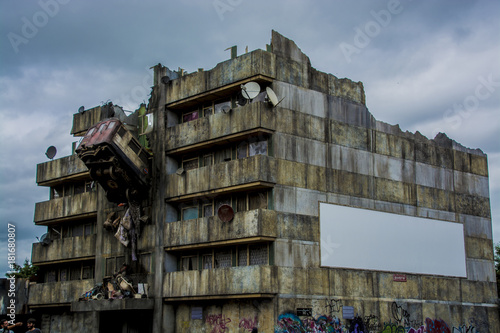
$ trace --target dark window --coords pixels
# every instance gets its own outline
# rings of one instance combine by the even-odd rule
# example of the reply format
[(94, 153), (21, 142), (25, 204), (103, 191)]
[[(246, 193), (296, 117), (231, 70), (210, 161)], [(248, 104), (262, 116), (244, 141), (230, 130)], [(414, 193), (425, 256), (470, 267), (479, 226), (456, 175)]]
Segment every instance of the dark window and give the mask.
[(215, 267), (218, 268), (230, 267), (232, 266), (231, 261), (231, 251), (227, 249), (226, 250), (222, 250), (215, 252)]
[(249, 265), (264, 265), (268, 264), (268, 249), (267, 244), (261, 244), (257, 245), (253, 245), (249, 246)]
[(213, 268), (213, 264), (212, 259), (213, 261), (213, 255), (211, 254), (204, 254), (202, 257), (202, 265), (203, 269), (209, 269)]
[(247, 266), (248, 264), (247, 259), (248, 255), (247, 250), (248, 250), (246, 245), (245, 247), (240, 248), (238, 252), (238, 266)]
[(182, 122), (185, 123), (190, 121), (195, 120), (199, 118), (199, 112), (197, 111), (191, 111), (193, 112), (189, 112), (182, 115)]
[(266, 193), (256, 192), (254, 193), (250, 193), (248, 196), (249, 210), (258, 209), (266, 209), (267, 207), (267, 197)]
[(181, 269), (182, 271), (197, 270), (198, 268), (198, 259), (196, 255), (192, 255), (194, 256), (187, 256), (181, 257)]
[(76, 225), (72, 227), (72, 236), (74, 237), (83, 236), (84, 231), (83, 229), (83, 225)]

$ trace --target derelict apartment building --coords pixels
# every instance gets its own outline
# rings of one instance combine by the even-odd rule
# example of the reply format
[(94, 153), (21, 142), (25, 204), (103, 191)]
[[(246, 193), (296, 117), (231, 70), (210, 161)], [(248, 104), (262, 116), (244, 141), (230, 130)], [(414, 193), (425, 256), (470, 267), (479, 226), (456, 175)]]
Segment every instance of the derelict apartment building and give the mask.
[[(292, 332), (292, 328), (337, 331), (407, 332), (420, 329), (438, 332), (467, 327), (482, 332), (500, 332), (493, 255), (487, 160), (482, 151), (466, 148), (442, 135), (433, 140), (375, 120), (365, 105), (364, 85), (315, 70), (294, 42), (273, 31), (271, 43), (266, 49), (233, 56), (209, 70), (187, 74), (158, 65), (154, 67), (154, 83), (149, 104), (128, 115), (117, 106), (105, 105), (74, 114), (72, 134), (80, 138), (95, 124), (110, 117), (119, 118), (140, 143), (135, 149), (149, 152), (148, 189), (139, 199), (144, 221), (135, 250), (124, 246), (104, 224), (109, 217), (123, 216), (125, 208), (110, 201), (104, 187), (94, 182), (86, 164), (75, 154), (37, 165), (37, 183), (50, 189), (50, 200), (36, 204), (34, 223), (47, 226), (48, 242), (33, 244), (32, 262), (40, 268), (39, 281), (29, 287), (29, 308), (41, 317), (43, 332), (87, 331), (126, 332), (249, 332), (255, 327), (261, 332)], [(140, 282), (148, 297), (78, 301), (82, 294), (118, 271), (124, 261), (129, 264), (135, 289)], [(404, 220), (415, 233), (383, 223), (393, 218)], [(393, 266), (390, 254), (401, 252), (404, 261)], [(357, 261), (371, 254), (382, 259), (381, 263)], [(354, 249), (366, 249), (358, 256)], [(420, 244), (417, 252), (411, 244)]]

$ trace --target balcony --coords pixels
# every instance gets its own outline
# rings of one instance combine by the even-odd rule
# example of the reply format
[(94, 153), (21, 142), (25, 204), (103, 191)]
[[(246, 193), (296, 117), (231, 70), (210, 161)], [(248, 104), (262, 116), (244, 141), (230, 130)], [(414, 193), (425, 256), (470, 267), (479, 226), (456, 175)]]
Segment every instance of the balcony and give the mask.
[(240, 85), (250, 81), (255, 81), (260, 83), (267, 82), (271, 82), (276, 75), (275, 70), (275, 54), (261, 50), (256, 50), (218, 64), (212, 69), (208, 71), (201, 71), (183, 76), (170, 82), (166, 91), (168, 104), (167, 108), (187, 107), (194, 103), (198, 103), (208, 99), (215, 99), (221, 94), (233, 93), (241, 89)]
[(97, 191), (92, 191), (70, 196), (63, 197), (36, 203), (35, 207), (34, 220), (35, 224), (40, 225), (47, 225), (51, 223), (83, 218), (95, 217), (97, 213)]
[(236, 267), (216, 269), (211, 269), (166, 273), (163, 286), (163, 295), (167, 301), (198, 299), (227, 298), (236, 297), (240, 298), (251, 297), (271, 297), (278, 292), (277, 273), (277, 267), (271, 266), (247, 266), (243, 267)]
[(72, 181), (90, 178), (88, 174), (88, 170), (84, 163), (79, 159), (77, 155), (72, 155), (43, 163), (37, 165), (37, 177), (36, 181), (39, 186), (52, 186), (67, 180), (72, 180)]
[(276, 160), (272, 156), (259, 155), (231, 161), (205, 167), (190, 170), (181, 175), (176, 174), (172, 174), (167, 177), (166, 186), (166, 193), (167, 201), (172, 202), (188, 200), (204, 196), (216, 195), (221, 192), (228, 193), (239, 191), (273, 187), (276, 182), (277, 174)]
[(87, 258), (95, 256), (96, 246), (96, 235), (87, 235), (89, 236), (71, 237), (53, 240), (49, 245), (43, 245), (40, 243), (34, 243), (32, 250), (32, 262), (35, 264), (40, 263), (64, 261), (67, 260), (72, 260), (76, 258)]
[(29, 292), (29, 298), (28, 305), (31, 307), (53, 306), (70, 305), (72, 301), (77, 301), (81, 294), (91, 289), (94, 285), (94, 279), (87, 279), (85, 280), (80, 280), (60, 282), (43, 283), (30, 285)]
[(164, 238), (167, 245), (167, 250), (180, 250), (186, 247), (193, 248), (205, 246), (209, 243), (229, 244), (248, 241), (271, 240), (277, 238), (277, 212), (265, 209), (254, 210), (236, 213), (232, 221), (228, 223), (222, 223), (217, 216), (167, 223), (164, 226)]
[(233, 141), (241, 140), (250, 135), (260, 135), (274, 132), (276, 126), (275, 113), (266, 103), (260, 102), (256, 102), (234, 109), (229, 114), (220, 113), (167, 128), (166, 132), (167, 154), (185, 154), (195, 150), (209, 148), (217, 145), (226, 144)]

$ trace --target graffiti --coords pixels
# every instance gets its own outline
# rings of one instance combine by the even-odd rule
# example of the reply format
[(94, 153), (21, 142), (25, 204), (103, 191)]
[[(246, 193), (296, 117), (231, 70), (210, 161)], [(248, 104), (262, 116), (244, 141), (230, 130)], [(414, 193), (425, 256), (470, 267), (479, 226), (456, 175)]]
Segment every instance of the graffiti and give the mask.
[(413, 328), (410, 328), (408, 331), (408, 333), (423, 333), (425, 332), (425, 328), (423, 325), (421, 326), (417, 329)]
[(190, 322), (188, 321), (184, 321), (181, 323), (183, 331), (184, 329), (188, 329), (190, 326)]
[(474, 326), (471, 326), (463, 325), (458, 327), (453, 327), (453, 329), (452, 333), (479, 333)]
[(257, 316), (255, 316), (253, 320), (250, 318), (244, 318), (240, 320), (239, 324), (239, 328), (243, 328), (251, 332), (254, 327), (257, 327)]
[(208, 315), (206, 319), (206, 323), (213, 326), (211, 333), (224, 333), (226, 330), (226, 325), (231, 322), (231, 319), (222, 314), (215, 314), (211, 315)]
[(362, 318), (358, 316), (359, 317), (356, 317), (352, 320), (350, 328), (350, 332), (355, 333), (361, 333), (365, 332), (365, 326)]
[(378, 317), (373, 315), (368, 315), (370, 316), (365, 316), (364, 321), (365, 325), (365, 329), (369, 332), (378, 332), (380, 328), (379, 318)]
[(395, 302), (393, 302), (392, 305), (391, 309), (393, 317), (397, 324), (407, 327), (410, 326), (410, 315), (408, 312)]
[(384, 329), (379, 333), (406, 333), (406, 331), (404, 327), (393, 323), (388, 323), (390, 324), (385, 324)]
[(340, 312), (340, 308), (342, 307), (342, 303), (339, 302), (342, 300), (336, 299), (326, 299), (326, 303), (325, 308), (327, 308), (328, 312), (331, 315), (329, 316), (333, 316), (333, 313), (337, 313)]
[(429, 318), (426, 318), (426, 333), (451, 333), (450, 329), (445, 321), (439, 319), (433, 320)]
[[(346, 331), (338, 318), (334, 318), (329, 316), (320, 316), (316, 318), (306, 318), (302, 320), (294, 314), (287, 313), (289, 314), (283, 314), (278, 317), (278, 321), (275, 327), (274, 333), (291, 333), (314, 332), (324, 332), (341, 333)], [(362, 333), (359, 330), (358, 333)]]

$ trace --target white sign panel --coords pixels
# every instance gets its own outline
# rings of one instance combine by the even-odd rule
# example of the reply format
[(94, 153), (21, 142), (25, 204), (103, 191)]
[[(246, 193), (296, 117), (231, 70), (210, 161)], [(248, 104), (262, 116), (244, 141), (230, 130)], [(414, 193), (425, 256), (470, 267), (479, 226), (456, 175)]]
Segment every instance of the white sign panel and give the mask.
[(320, 203), (320, 207), (321, 266), (350, 268), (357, 269), (439, 275), (461, 277), (466, 277), (466, 262), (463, 224), (431, 219), (388, 213), (372, 210), (344, 206), (332, 204)]

